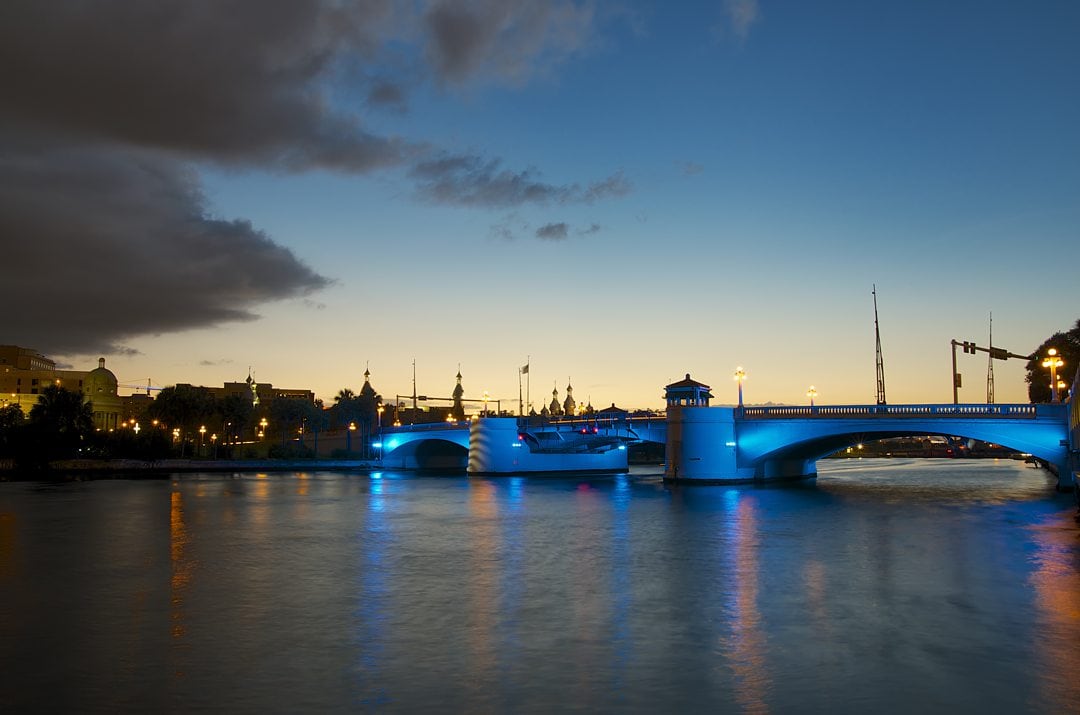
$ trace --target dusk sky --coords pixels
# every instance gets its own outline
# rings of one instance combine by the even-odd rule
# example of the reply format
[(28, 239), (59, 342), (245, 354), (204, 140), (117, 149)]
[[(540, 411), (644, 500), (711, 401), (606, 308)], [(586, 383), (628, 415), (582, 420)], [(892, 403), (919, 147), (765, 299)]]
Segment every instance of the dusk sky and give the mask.
[[(734, 369), (747, 369), (746, 402), (804, 403), (811, 383), (824, 403), (874, 403), (875, 389), (872, 284), (877, 286), (889, 403), (951, 402), (949, 339), (987, 341), (987, 316), (993, 311), (995, 345), (1026, 354), (1080, 315), (1080, 2), (904, 2), (725, 0), (709, 2), (268, 2), (264, 0), (51, 2), (8, 0), (0, 10), (0, 229), (5, 313), (0, 341), (35, 348), (65, 364), (89, 370), (102, 355), (123, 384), (219, 384), (248, 376), (283, 387), (308, 387), (328, 402), (341, 387), (360, 388), (366, 363), (383, 397), (410, 393), (414, 358), (420, 394), (449, 397), (460, 363), (467, 398), (486, 391), (516, 409), (519, 368), (531, 357), (531, 397), (537, 409), (572, 379), (576, 398), (596, 406), (659, 407), (663, 385), (688, 373), (713, 386), (719, 403), (735, 401)], [(995, 363), (997, 402), (1027, 402), (1022, 361)], [(985, 400), (986, 356), (962, 356), (963, 402)]]

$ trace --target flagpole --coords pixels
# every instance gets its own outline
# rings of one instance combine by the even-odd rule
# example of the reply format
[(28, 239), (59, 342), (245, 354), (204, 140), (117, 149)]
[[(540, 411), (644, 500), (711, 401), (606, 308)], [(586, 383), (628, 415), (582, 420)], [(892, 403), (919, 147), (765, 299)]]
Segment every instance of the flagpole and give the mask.
[(519, 368), (519, 417), (524, 415), (523, 409), (522, 394), (522, 383), (521, 378), (522, 370), (523, 369)]
[(526, 366), (527, 370), (526, 389), (526, 402), (531, 405), (531, 397), (529, 389), (531, 381), (531, 370), (528, 370), (531, 360), (531, 356), (527, 356), (527, 362)]

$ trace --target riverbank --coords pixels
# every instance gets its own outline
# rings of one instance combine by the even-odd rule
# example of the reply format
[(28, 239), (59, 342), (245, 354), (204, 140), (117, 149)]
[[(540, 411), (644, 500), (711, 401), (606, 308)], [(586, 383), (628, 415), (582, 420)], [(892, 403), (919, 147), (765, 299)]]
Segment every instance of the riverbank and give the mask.
[(0, 460), (0, 481), (16, 481), (50, 479), (91, 479), (121, 475), (130, 478), (165, 478), (168, 474), (188, 472), (281, 472), (323, 470), (367, 473), (380, 468), (375, 460), (312, 459), (298, 460), (251, 459), (245, 460), (168, 459), (151, 461), (128, 459), (77, 459), (51, 462), (46, 469), (21, 470), (10, 460)]

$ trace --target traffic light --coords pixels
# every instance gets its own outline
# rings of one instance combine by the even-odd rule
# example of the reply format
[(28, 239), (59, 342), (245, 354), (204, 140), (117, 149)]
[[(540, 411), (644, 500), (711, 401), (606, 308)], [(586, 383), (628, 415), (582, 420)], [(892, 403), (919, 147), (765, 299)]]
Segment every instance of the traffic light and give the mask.
[(966, 354), (976, 354), (976, 346), (974, 342), (965, 341), (962, 343), (963, 347), (963, 352)]

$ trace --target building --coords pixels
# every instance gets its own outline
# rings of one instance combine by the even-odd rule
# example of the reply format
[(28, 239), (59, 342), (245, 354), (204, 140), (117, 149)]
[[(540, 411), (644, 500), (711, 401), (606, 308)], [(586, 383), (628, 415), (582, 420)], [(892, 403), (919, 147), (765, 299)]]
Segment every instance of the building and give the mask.
[(104, 430), (115, 429), (124, 411), (123, 399), (117, 395), (118, 384), (115, 375), (105, 367), (105, 359), (101, 357), (97, 368), (89, 371), (58, 369), (54, 361), (33, 349), (3, 344), (0, 348), (0, 407), (15, 404), (21, 408), (24, 414), (29, 414), (44, 389), (52, 385), (83, 394), (85, 400), (93, 404), (95, 428)]

